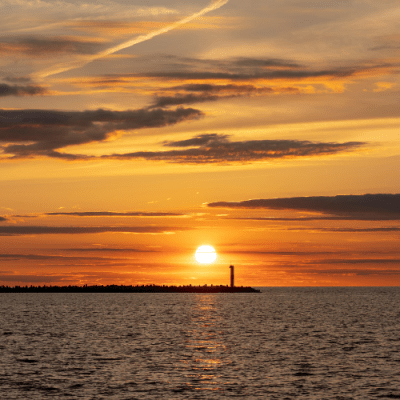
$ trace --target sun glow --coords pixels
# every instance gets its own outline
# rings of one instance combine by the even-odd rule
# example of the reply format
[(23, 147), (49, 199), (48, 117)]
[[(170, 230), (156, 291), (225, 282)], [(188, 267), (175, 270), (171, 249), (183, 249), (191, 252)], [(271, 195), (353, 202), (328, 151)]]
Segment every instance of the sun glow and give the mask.
[(199, 263), (204, 264), (209, 264), (215, 261), (217, 256), (215, 250), (212, 246), (206, 245), (201, 245), (197, 250), (195, 254), (196, 261)]

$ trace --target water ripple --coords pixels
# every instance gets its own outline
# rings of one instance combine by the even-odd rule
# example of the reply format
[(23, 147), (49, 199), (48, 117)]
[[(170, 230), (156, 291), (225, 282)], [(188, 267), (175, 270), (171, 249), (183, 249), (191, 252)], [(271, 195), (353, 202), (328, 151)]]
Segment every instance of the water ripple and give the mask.
[(383, 399), (400, 398), (400, 288), (270, 288), (259, 294), (48, 294), (0, 294), (0, 391), (9, 399), (73, 398), (78, 399), (214, 399), (230, 397), (280, 399)]

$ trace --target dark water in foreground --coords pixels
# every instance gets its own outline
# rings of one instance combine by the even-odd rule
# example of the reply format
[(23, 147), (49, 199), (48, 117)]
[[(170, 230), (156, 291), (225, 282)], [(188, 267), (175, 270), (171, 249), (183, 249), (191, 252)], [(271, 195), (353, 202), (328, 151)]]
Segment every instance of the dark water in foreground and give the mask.
[(87, 399), (214, 399), (231, 397), (277, 399), (400, 399), (400, 288), (272, 288), (255, 294), (0, 294), (0, 398), (5, 399), (82, 398)]

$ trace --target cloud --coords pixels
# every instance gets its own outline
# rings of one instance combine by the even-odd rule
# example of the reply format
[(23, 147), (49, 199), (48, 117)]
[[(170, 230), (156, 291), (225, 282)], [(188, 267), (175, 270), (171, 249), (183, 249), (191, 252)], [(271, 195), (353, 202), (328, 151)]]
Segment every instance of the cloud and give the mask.
[(330, 275), (343, 275), (364, 276), (373, 276), (396, 275), (400, 275), (400, 270), (394, 269), (361, 269), (341, 268), (339, 269), (323, 269), (325, 270), (317, 269), (301, 269), (301, 274)]
[(330, 216), (312, 217), (298, 216), (300, 217), (229, 217), (224, 219), (244, 220), (257, 221), (267, 221), (271, 222), (286, 221), (295, 221), (299, 222), (308, 221), (325, 221), (330, 220), (328, 221), (343, 220), (353, 220), (353, 217), (334, 216)]
[[(209, 203), (207, 207), (240, 208), (282, 210), (292, 210), (312, 212), (318, 212), (324, 214), (329, 214), (363, 220), (385, 219), (390, 220), (396, 220), (400, 219), (400, 194), (365, 194), (363, 195), (349, 195), (306, 197), (283, 198), (267, 199), (257, 199), (238, 202), (217, 202)], [(384, 228), (375, 228), (379, 230)]]
[(2, 83), (0, 83), (0, 97), (11, 96), (27, 96), (42, 95), (47, 93), (46, 89), (42, 87), (34, 85), (18, 86), (20, 85), (10, 85)]
[(63, 281), (68, 283), (69, 279), (64, 275), (38, 275), (16, 274), (12, 273), (14, 272), (7, 273), (3, 272), (0, 276), (0, 281), (7, 282), (23, 282), (28, 284), (35, 283), (51, 283)]
[[(199, 95), (190, 94), (186, 95), (182, 95), (168, 96), (156, 97), (156, 101), (152, 107), (164, 107), (180, 105), (187, 104), (191, 104), (210, 101), (215, 101), (221, 98), (221, 96), (203, 94)], [(224, 96), (227, 97), (233, 97), (231, 96)]]
[(138, 36), (95, 54), (82, 59), (74, 60), (70, 62), (62, 63), (53, 66), (47, 69), (34, 74), (35, 77), (42, 78), (81, 67), (93, 61), (107, 56), (122, 50), (151, 39), (162, 34), (166, 33), (187, 23), (190, 22), (196, 18), (200, 17), (207, 13), (217, 9), (228, 3), (229, 0), (212, 0), (209, 5), (198, 12), (191, 15), (162, 28), (143, 35)]
[(157, 250), (144, 249), (130, 248), (116, 248), (98, 247), (94, 247), (92, 248), (74, 248), (60, 249), (60, 251), (81, 252), (136, 252), (147, 252), (157, 252)]
[(98, 48), (105, 45), (100, 42), (87, 37), (74, 37), (70, 36), (68, 37), (22, 37), (12, 38), (11, 40), (0, 42), (0, 53), (6, 56), (15, 54), (19, 55), (23, 54), (31, 58), (46, 57), (61, 54), (93, 54), (100, 50)]
[(99, 159), (128, 160), (139, 159), (191, 164), (220, 163), (245, 163), (282, 158), (289, 158), (328, 155), (355, 149), (365, 144), (361, 142), (327, 143), (293, 140), (258, 140), (234, 142), (228, 140), (228, 135), (218, 134), (203, 134), (187, 140), (164, 142), (164, 147), (179, 147), (184, 149), (164, 151), (146, 151), (105, 155), (99, 157), (64, 153), (57, 150), (70, 146), (104, 141), (113, 137), (119, 131), (172, 125), (182, 121), (196, 119), (203, 115), (201, 111), (190, 108), (179, 108), (175, 110), (158, 109), (143, 109), (131, 111), (108, 111), (104, 110), (76, 112), (68, 112), (49, 110), (0, 110), (0, 142), (8, 143), (0, 147), (8, 158), (30, 158), (40, 156), (70, 160), (92, 160)]
[[(168, 90), (177, 92), (172, 96), (156, 96), (155, 104), (151, 107), (163, 107), (197, 103), (237, 97), (284, 93), (300, 93), (299, 88), (289, 87), (281, 87), (277, 88), (265, 87), (257, 87), (253, 85), (236, 85), (232, 84), (224, 85), (202, 84), (187, 84), (189, 85), (176, 86)], [(185, 94), (180, 92), (195, 92), (193, 93)]]
[[(77, 30), (89, 32), (91, 35), (94, 32), (104, 35), (111, 36), (123, 36), (135, 34), (145, 34), (165, 27), (167, 23), (163, 20), (159, 21), (152, 20), (132, 21), (119, 21), (108, 19), (102, 20), (80, 20), (67, 23), (67, 26)], [(219, 29), (222, 25), (226, 29), (227, 23), (234, 27), (233, 18), (213, 17), (203, 17), (197, 21), (190, 22), (180, 26), (176, 29), (194, 30), (199, 29)], [(176, 14), (176, 11), (169, 10), (169, 14)]]
[(315, 264), (375, 264), (373, 265), (380, 264), (400, 264), (400, 259), (386, 259), (378, 258), (380, 259), (372, 258), (370, 259), (325, 259), (321, 260), (311, 261), (308, 263)]
[(45, 213), (45, 215), (52, 216), (63, 216), (68, 215), (66, 216), (87, 217), (180, 217), (188, 215), (180, 213), (160, 212), (115, 212), (103, 211), (101, 212), (59, 212)]
[(152, 77), (168, 79), (205, 80), (231, 80), (235, 81), (240, 80), (254, 80), (265, 79), (269, 80), (284, 79), (295, 79), (297, 80), (309, 78), (343, 78), (352, 76), (358, 71), (354, 68), (342, 69), (318, 70), (314, 71), (310, 70), (270, 70), (251, 73), (241, 72), (243, 73), (225, 72), (206, 72), (202, 71), (184, 72), (165, 72), (142, 74), (141, 76), (152, 78)]
[(78, 226), (12, 226), (0, 226), (0, 236), (29, 235), (54, 234), (88, 234), (111, 233), (123, 233), (146, 234), (164, 234), (178, 231), (187, 230), (190, 228), (178, 227), (152, 226), (139, 226), (135, 227), (123, 226), (90, 226), (86, 227)]
[[(49, 273), (47, 274), (42, 272), (37, 274), (21, 274), (16, 271), (1, 271), (0, 281), (7, 282), (21, 283), (29, 285), (35, 284), (70, 285), (77, 285), (81, 286), (86, 283), (92, 285), (109, 285), (110, 283), (117, 284), (133, 284), (132, 279), (134, 279), (136, 285), (138, 282), (138, 273), (126, 272), (96, 271), (88, 271), (83, 271), (65, 272), (62, 274)], [(79, 269), (83, 267), (78, 264)]]
[[(319, 80), (323, 78), (329, 79), (346, 78), (351, 77), (360, 72), (372, 71), (378, 68), (387, 68), (388, 64), (382, 64), (371, 62), (367, 65), (333, 66), (329, 68), (317, 68), (305, 65), (292, 60), (269, 58), (249, 58), (243, 57), (237, 58), (215, 59), (201, 59), (170, 56), (164, 56), (164, 58), (160, 55), (151, 72), (121, 75), (121, 79), (130, 77), (135, 78), (142, 76), (148, 78), (159, 78), (184, 81), (185, 80), (193, 81), (200, 80), (215, 80), (220, 82), (222, 80), (237, 81), (276, 80), (302, 80), (310, 78)], [(146, 63), (152, 67), (150, 60)]]
[[(346, 82), (352, 82), (356, 79), (362, 79), (390, 74), (398, 65), (394, 62), (375, 60), (359, 63), (349, 62), (345, 65), (331, 65), (325, 68), (314, 65), (302, 65), (292, 60), (261, 58), (247, 58), (201, 59), (159, 55), (151, 58), (147, 56), (135, 58), (136, 73), (112, 74), (85, 79), (85, 81), (77, 79), (73, 83), (85, 88), (89, 86), (115, 91), (116, 86), (125, 91), (142, 91), (137, 82), (146, 82), (146, 88), (153, 87), (152, 91), (155, 96), (154, 107), (197, 103), (235, 97), (263, 96), (277, 94), (305, 94), (335, 92), (343, 92), (346, 88)], [(175, 84), (180, 81), (180, 85)]]
[(179, 108), (175, 110), (153, 109), (155, 110), (142, 109), (129, 111), (109, 111), (100, 109), (93, 111), (74, 112), (50, 110), (0, 110), (0, 141), (7, 144), (0, 147), (5, 155), (9, 155), (13, 158), (26, 158), (38, 156), (44, 156), (56, 158), (75, 159), (87, 159), (91, 157), (62, 153), (55, 151), (73, 145), (80, 145), (93, 142), (100, 142), (111, 138), (118, 131), (169, 126), (187, 120), (196, 119), (203, 115), (201, 111), (190, 108)]
[(218, 143), (228, 143), (228, 139), (229, 135), (215, 134), (205, 134), (185, 140), (179, 141), (163, 141), (164, 146), (173, 147), (183, 147), (204, 146), (215, 144), (218, 145)]
[(299, 64), (292, 60), (263, 58), (256, 59), (250, 58), (204, 59), (183, 57), (179, 57), (172, 55), (158, 54), (157, 57), (139, 56), (135, 59), (138, 69), (142, 64), (144, 73), (109, 74), (93, 78), (91, 82), (102, 86), (108, 84), (125, 83), (130, 80), (136, 80), (141, 77), (146, 78), (163, 78), (163, 82), (168, 78), (184, 82), (185, 77), (189, 80), (218, 80), (218, 85), (206, 83), (207, 84), (184, 83), (174, 87), (170, 90), (199, 91), (222, 90), (226, 91), (230, 89), (236, 91), (241, 88), (246, 91), (246, 85), (228, 84), (221, 85), (220, 79), (245, 80), (251, 80), (263, 78), (267, 76), (274, 76), (284, 78), (294, 74), (302, 77), (313, 76), (341, 76), (351, 74), (354, 68), (350, 70), (341, 68), (321, 71), (315, 71)]
[(17, 261), (21, 260), (40, 261), (75, 261), (73, 262), (80, 261), (105, 261), (116, 260), (115, 258), (93, 257), (79, 257), (56, 255), (51, 255), (29, 254), (0, 254), (0, 259), (4, 261)]
[(185, 150), (176, 150), (152, 152), (140, 152), (121, 154), (115, 154), (108, 156), (103, 156), (104, 158), (125, 160), (130, 159), (160, 160), (174, 163), (195, 164), (218, 163), (226, 164), (235, 163), (247, 163), (266, 160), (289, 158), (329, 155), (345, 151), (352, 150), (363, 145), (365, 143), (358, 142), (336, 143), (326, 143), (291, 140), (258, 140), (234, 142), (228, 141), (228, 135), (204, 134), (185, 141), (171, 142), (164, 142), (164, 146), (171, 147), (185, 147)]
[[(379, 227), (377, 228), (295, 228), (292, 230), (307, 230), (311, 231), (330, 232), (336, 232), (369, 233), (373, 233), (378, 232), (383, 233), (387, 232), (389, 233), (396, 232), (400, 232), (400, 227)], [(379, 220), (396, 219), (400, 218), (392, 218), (384, 217)], [(360, 217), (361, 220), (367, 220), (367, 218)], [(376, 215), (372, 220), (378, 219)]]
[(8, 220), (6, 217), (4, 217), (0, 216), (0, 222), (4, 222)]

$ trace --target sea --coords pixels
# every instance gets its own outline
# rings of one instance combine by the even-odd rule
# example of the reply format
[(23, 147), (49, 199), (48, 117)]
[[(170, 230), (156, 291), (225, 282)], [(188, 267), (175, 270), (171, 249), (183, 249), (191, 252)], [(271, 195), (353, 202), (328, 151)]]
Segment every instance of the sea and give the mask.
[(377, 288), (261, 288), (261, 293), (225, 294), (101, 293), (0, 293), (0, 398), (6, 400), (19, 399), (202, 399), (242, 398), (247, 399), (400, 399), (400, 288), (391, 287)]

